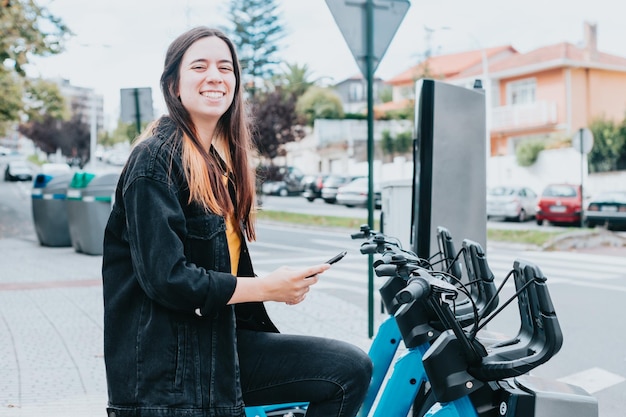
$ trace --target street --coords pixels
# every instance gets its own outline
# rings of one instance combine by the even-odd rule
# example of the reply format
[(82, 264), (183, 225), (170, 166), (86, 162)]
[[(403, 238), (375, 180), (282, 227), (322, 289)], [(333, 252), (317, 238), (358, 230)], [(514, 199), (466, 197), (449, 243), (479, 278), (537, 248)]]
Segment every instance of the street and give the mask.
[[(106, 395), (101, 358), (101, 316), (100, 257), (75, 253), (71, 248), (47, 248), (39, 246), (33, 231), (30, 208), (30, 184), (0, 182), (0, 247), (3, 258), (0, 268), (0, 353), (0, 416), (56, 416), (55, 408), (62, 399), (84, 404), (95, 398), (100, 405)], [(520, 258), (536, 263), (548, 278), (548, 285), (564, 336), (564, 345), (555, 357), (532, 372), (536, 375), (561, 380), (584, 387), (599, 400), (601, 417), (621, 417), (626, 406), (626, 399), (623, 395), (626, 373), (626, 353), (621, 347), (626, 341), (625, 327), (619, 319), (623, 314), (621, 305), (626, 293), (626, 258), (575, 252), (551, 252), (531, 251), (496, 243), (488, 245), (488, 262), (499, 284), (505, 278), (515, 259)], [(322, 275), (305, 302), (294, 307), (268, 302), (268, 309), (282, 332), (306, 333), (345, 339), (367, 349), (369, 342), (367, 335), (367, 257), (359, 253), (360, 241), (349, 238), (352, 231), (318, 230), (271, 223), (259, 223), (258, 240), (249, 246), (257, 274), (261, 276), (282, 265), (301, 267), (323, 262), (340, 251), (348, 250), (347, 256)], [(366, 216), (366, 209), (348, 209), (319, 202), (309, 203), (305, 199), (276, 197), (265, 200), (266, 210), (277, 204), (282, 208), (302, 203), (315, 208), (317, 214), (345, 212), (360, 217)], [(513, 302), (488, 328), (511, 336), (517, 332), (518, 322)], [(374, 319), (376, 325), (385, 319), (376, 297)], [(512, 293), (512, 285), (506, 284), (500, 298), (501, 306)], [(102, 415), (102, 407), (92, 414), (70, 414), (75, 415)], [(523, 224), (535, 228), (533, 221)], [(376, 277), (375, 287), (383, 283)]]

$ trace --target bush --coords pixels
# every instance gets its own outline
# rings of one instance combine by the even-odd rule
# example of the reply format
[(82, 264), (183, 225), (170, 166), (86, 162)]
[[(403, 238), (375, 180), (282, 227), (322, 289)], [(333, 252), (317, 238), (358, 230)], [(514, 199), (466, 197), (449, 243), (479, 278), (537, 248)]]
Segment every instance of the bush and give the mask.
[(541, 141), (534, 140), (530, 141), (526, 141), (519, 144), (516, 150), (516, 159), (519, 166), (524, 167), (528, 167), (534, 164), (536, 161), (540, 152), (545, 149), (545, 144)]

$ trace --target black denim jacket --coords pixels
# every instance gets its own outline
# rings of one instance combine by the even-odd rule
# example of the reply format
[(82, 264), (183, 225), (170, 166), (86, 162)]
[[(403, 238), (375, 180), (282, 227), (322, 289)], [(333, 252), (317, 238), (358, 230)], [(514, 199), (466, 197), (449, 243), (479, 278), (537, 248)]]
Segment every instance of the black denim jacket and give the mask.
[[(244, 416), (236, 344), (236, 327), (277, 332), (261, 303), (240, 304), (235, 308), (227, 304), (236, 287), (236, 279), (231, 273), (224, 218), (206, 211), (196, 203), (188, 204), (189, 194), (181, 163), (181, 137), (169, 119), (162, 120), (157, 134), (135, 147), (122, 173), (116, 190), (113, 208), (105, 230), (103, 260), (104, 330), (104, 350), (109, 399), (109, 417)], [(239, 269), (239, 276), (254, 276), (247, 247), (243, 241)]]

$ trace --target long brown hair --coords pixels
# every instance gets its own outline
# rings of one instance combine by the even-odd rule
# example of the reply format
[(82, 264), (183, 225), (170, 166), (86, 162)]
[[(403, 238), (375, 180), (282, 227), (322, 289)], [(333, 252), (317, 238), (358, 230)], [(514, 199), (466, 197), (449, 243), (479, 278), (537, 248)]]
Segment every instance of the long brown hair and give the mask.
[[(252, 215), (256, 198), (255, 177), (249, 158), (251, 154), (252, 146), (250, 127), (246, 111), (243, 91), (241, 87), (241, 69), (234, 46), (230, 39), (219, 30), (205, 27), (196, 27), (182, 34), (171, 43), (166, 54), (164, 68), (160, 81), (161, 88), (170, 117), (179, 128), (183, 137), (183, 164), (190, 191), (190, 202), (195, 201), (203, 205), (209, 210), (221, 215), (232, 213), (237, 222), (243, 225), (248, 239), (253, 241), (256, 236)], [(227, 189), (222, 180), (222, 168), (216, 156), (204, 149), (199, 140), (196, 130), (189, 113), (182, 104), (178, 96), (181, 60), (189, 47), (198, 40), (210, 36), (217, 36), (226, 43), (232, 56), (236, 81), (233, 103), (218, 121), (214, 137), (224, 140), (231, 163), (231, 176), (235, 185), (236, 197), (234, 206)]]

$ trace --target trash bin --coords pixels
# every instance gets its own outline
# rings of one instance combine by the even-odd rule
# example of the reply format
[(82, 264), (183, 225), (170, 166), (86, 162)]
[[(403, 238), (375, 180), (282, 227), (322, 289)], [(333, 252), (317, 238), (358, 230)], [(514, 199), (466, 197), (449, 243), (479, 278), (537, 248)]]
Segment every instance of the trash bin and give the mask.
[(79, 172), (74, 175), (67, 192), (67, 210), (71, 243), (76, 252), (92, 255), (101, 255), (103, 251), (104, 230), (109, 217), (112, 205), (112, 199), (120, 174), (116, 173), (95, 174), (84, 172)]
[(32, 199), (32, 211), (35, 231), (40, 244), (44, 246), (57, 247), (64, 247), (71, 246), (71, 239), (69, 231), (69, 227), (66, 202), (66, 193), (73, 174), (69, 173), (61, 173), (57, 175), (43, 174), (38, 174), (35, 178), (31, 195)]

